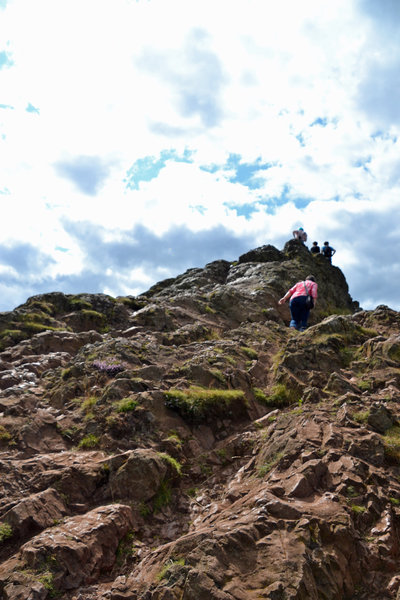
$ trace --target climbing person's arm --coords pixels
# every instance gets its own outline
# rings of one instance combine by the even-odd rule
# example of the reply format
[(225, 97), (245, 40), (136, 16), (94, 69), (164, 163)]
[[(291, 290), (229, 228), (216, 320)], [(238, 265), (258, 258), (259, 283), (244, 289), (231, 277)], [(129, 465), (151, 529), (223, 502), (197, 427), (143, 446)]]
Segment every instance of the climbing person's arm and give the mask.
[(292, 294), (291, 295), (291, 290), (289, 290), (278, 302), (280, 305), (284, 303)]

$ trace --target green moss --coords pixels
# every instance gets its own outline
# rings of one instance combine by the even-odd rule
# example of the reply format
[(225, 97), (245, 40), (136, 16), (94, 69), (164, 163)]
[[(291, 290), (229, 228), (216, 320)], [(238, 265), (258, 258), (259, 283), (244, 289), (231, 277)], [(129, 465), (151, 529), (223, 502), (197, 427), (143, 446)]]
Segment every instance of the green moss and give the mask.
[(171, 389), (165, 393), (165, 403), (167, 407), (178, 411), (183, 418), (194, 421), (202, 421), (206, 420), (208, 416), (223, 416), (227, 414), (227, 410), (233, 402), (238, 402), (243, 406), (247, 405), (243, 390), (230, 390), (208, 389), (201, 388), (197, 386), (192, 386), (186, 390)]
[(89, 435), (85, 437), (79, 442), (78, 447), (84, 449), (89, 449), (94, 448), (98, 446), (100, 441), (99, 437), (93, 434), (89, 434)]

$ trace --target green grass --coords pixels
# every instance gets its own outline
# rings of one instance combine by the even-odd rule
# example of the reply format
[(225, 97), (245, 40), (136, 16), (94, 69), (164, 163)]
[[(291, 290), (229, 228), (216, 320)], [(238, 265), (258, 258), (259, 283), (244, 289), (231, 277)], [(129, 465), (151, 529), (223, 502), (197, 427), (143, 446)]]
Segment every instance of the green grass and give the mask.
[(206, 420), (210, 416), (225, 416), (231, 404), (238, 401), (244, 406), (248, 405), (243, 390), (230, 390), (206, 389), (196, 386), (192, 386), (185, 390), (171, 389), (165, 393), (165, 403), (168, 408), (175, 410), (180, 413), (183, 418), (193, 421), (200, 422)]
[(211, 369), (210, 372), (211, 375), (221, 383), (225, 385), (226, 385), (226, 381), (225, 377), (221, 371), (217, 369)]
[(217, 311), (211, 307), (207, 304), (204, 307), (205, 312), (206, 312), (210, 314), (216, 314)]
[(85, 437), (79, 442), (78, 447), (84, 449), (89, 449), (94, 448), (98, 446), (100, 441), (99, 437), (93, 434), (89, 434), (89, 435)]
[(252, 360), (254, 360), (258, 359), (258, 353), (253, 349), (249, 347), (242, 346), (240, 349), (246, 356)]
[(267, 406), (280, 407), (284, 407), (294, 403), (298, 403), (299, 400), (298, 393), (293, 390), (289, 388), (284, 384), (277, 384), (272, 387), (270, 395), (265, 398), (264, 402)]
[(256, 400), (261, 403), (266, 404), (268, 400), (267, 399), (267, 395), (259, 388), (253, 388), (252, 390), (255, 400)]
[(11, 537), (13, 533), (12, 526), (7, 523), (0, 523), (0, 543)]
[(372, 385), (370, 381), (366, 380), (363, 380), (358, 383), (358, 385), (359, 389), (363, 391), (367, 391), (371, 390)]
[(361, 505), (352, 504), (351, 507), (352, 511), (357, 514), (362, 514), (366, 512), (366, 507)]
[(178, 434), (174, 431), (170, 431), (168, 435), (167, 440), (173, 443), (176, 447), (180, 449), (182, 447), (183, 443), (181, 439)]
[(153, 511), (155, 515), (165, 506), (169, 505), (171, 501), (172, 497), (172, 491), (168, 480), (164, 480), (160, 485), (156, 495), (153, 501)]
[(161, 452), (157, 454), (160, 458), (170, 465), (179, 476), (182, 474), (182, 465), (174, 458), (167, 453), (161, 453)]
[(175, 567), (184, 566), (185, 564), (185, 559), (183, 558), (179, 558), (175, 559), (171, 559), (167, 561), (159, 573), (158, 572), (157, 579), (158, 581), (162, 581), (163, 579), (167, 579), (170, 571)]
[(0, 425), (0, 441), (5, 442), (6, 442), (10, 441), (12, 437), (11, 435), (4, 426)]
[(278, 452), (268, 461), (264, 463), (259, 467), (258, 471), (258, 475), (259, 477), (263, 477), (273, 469), (284, 455), (284, 453), (282, 452)]
[(114, 406), (117, 412), (122, 413), (131, 412), (135, 410), (136, 409), (138, 405), (138, 401), (132, 398), (126, 397), (114, 403)]
[(91, 409), (95, 406), (97, 402), (97, 398), (93, 396), (87, 398), (82, 402), (81, 406), (81, 410), (87, 414), (91, 412)]
[(395, 425), (389, 429), (388, 429), (382, 437), (384, 446), (384, 451), (385, 457), (390, 459), (400, 465), (400, 426)]
[(370, 410), (368, 409), (364, 411), (362, 411), (356, 412), (352, 414), (352, 418), (357, 422), (363, 424), (367, 423), (369, 415), (370, 415)]

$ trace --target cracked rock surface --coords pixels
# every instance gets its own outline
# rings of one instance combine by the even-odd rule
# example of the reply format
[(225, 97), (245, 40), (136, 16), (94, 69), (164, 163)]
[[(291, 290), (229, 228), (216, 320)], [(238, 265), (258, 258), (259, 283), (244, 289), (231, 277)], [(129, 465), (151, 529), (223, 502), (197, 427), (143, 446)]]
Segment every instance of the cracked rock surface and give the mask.
[[(35, 296), (13, 311), (0, 314), (0, 596), (6, 600), (257, 600), (376, 600), (400, 598), (400, 314), (384, 305), (365, 312), (350, 297), (344, 274), (321, 257), (313, 257), (306, 248), (291, 239), (282, 251), (268, 245), (250, 251), (232, 263), (222, 259), (159, 283), (140, 296), (115, 298), (102, 294), (65, 295), (57, 292)], [(306, 333), (289, 330), (289, 309), (277, 301), (295, 282), (313, 273), (319, 285), (319, 298)]]

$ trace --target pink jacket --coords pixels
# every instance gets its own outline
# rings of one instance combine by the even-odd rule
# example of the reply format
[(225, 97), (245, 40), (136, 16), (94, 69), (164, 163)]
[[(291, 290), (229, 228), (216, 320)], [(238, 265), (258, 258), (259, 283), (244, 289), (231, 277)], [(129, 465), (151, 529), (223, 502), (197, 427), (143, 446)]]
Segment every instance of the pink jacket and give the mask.
[(307, 295), (305, 285), (308, 293), (316, 300), (318, 292), (318, 287), (317, 283), (309, 280), (306, 281), (300, 281), (295, 284), (289, 291), (291, 298), (292, 299), (296, 297), (303, 296)]

